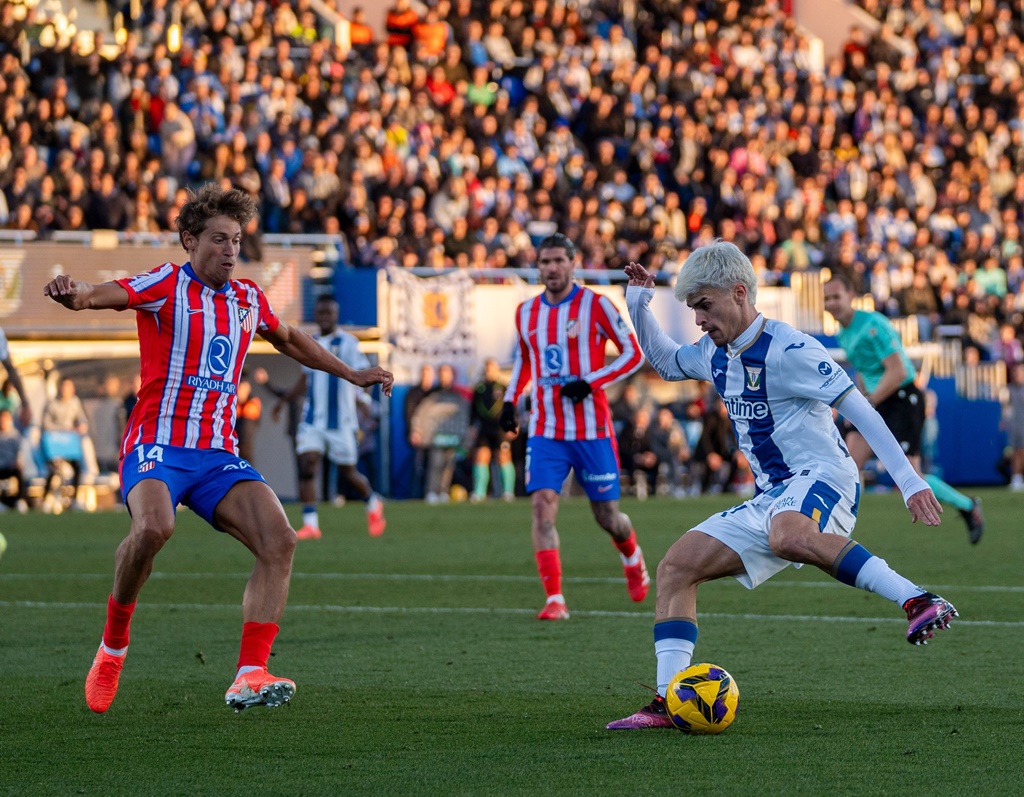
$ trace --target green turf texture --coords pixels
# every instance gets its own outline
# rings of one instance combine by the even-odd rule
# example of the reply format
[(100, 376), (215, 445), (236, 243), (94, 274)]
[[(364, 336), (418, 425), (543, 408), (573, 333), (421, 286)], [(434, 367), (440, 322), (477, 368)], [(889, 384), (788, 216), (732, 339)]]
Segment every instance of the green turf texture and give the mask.
[[(609, 732), (603, 726), (647, 703), (655, 679), (652, 634), (654, 591), (639, 606), (628, 601), (616, 552), (579, 497), (564, 501), (559, 521), (569, 622), (541, 623), (533, 618), (543, 603), (529, 538), (530, 503), (441, 506), (391, 502), (385, 536), (369, 538), (361, 505), (320, 509), (324, 539), (299, 543), (289, 604), (269, 668), (299, 684), (291, 705), (232, 714), (222, 699), (234, 673), (241, 622), (240, 601), (252, 558), (244, 548), (184, 511), (140, 599), (119, 695), (106, 715), (93, 715), (84, 704), (83, 682), (102, 630), (115, 548), (129, 527), (126, 513), (2, 516), (0, 525), (10, 545), (0, 564), (0, 672), (6, 697), (0, 713), (0, 794), (27, 795), (851, 795), (1008, 795), (1021, 793), (1024, 664), (1021, 496), (995, 489), (981, 491), (989, 527), (979, 546), (969, 546), (959, 514), (950, 508), (938, 530), (912, 524), (896, 495), (868, 495), (855, 537), (905, 575), (955, 602), (962, 617), (925, 648), (907, 645), (902, 610), (879, 597), (840, 585), (816, 569), (788, 570), (751, 593), (729, 580), (702, 586), (696, 659), (728, 668), (741, 689), (736, 724), (718, 737), (689, 737), (673, 730)], [(731, 502), (722, 498), (625, 501), (651, 569), (682, 532)]]

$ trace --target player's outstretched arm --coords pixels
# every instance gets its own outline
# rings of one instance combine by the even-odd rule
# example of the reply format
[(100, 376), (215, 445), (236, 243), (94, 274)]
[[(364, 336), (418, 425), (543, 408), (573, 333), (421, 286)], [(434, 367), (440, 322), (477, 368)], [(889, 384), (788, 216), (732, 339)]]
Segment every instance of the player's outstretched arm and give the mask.
[(123, 309), (128, 305), (129, 296), (124, 287), (114, 282), (105, 282), (97, 285), (72, 279), (69, 275), (59, 275), (44, 286), (43, 293), (58, 303), (72, 310), (95, 309)]
[(333, 374), (360, 387), (368, 387), (379, 383), (385, 396), (390, 396), (394, 378), (392, 373), (378, 366), (358, 370), (353, 368), (335, 356), (305, 333), (297, 328), (289, 326), (282, 321), (274, 332), (260, 332), (261, 336), (273, 345), (276, 350), (309, 368)]

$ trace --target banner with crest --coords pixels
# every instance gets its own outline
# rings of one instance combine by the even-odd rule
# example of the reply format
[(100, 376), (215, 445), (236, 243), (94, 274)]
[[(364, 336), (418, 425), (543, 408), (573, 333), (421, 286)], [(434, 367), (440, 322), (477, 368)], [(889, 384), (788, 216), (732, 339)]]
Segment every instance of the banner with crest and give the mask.
[(426, 278), (417, 277), (399, 268), (389, 268), (388, 338), (393, 347), (391, 364), (395, 369), (414, 371), (424, 362), (437, 363), (444, 362), (463, 367), (474, 360), (476, 352), (474, 328), (475, 324), (473, 300), (474, 282), (466, 271), (457, 271)]

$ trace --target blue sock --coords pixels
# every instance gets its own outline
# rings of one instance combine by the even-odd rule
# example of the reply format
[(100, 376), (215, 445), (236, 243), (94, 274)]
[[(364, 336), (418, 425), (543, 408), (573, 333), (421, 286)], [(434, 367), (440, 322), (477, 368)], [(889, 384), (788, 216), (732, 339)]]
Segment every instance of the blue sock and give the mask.
[(657, 661), (657, 679), (658, 693), (664, 697), (668, 686), (673, 677), (690, 665), (698, 634), (698, 628), (694, 620), (673, 619), (656, 623), (654, 627), (655, 650)]

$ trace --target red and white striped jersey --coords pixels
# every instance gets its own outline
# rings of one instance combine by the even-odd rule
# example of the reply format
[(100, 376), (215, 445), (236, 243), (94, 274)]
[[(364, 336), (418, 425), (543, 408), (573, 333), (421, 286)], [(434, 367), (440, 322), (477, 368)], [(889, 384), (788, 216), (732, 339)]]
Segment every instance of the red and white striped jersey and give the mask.
[[(633, 373), (641, 367), (643, 357), (635, 336), (609, 299), (581, 286), (574, 286), (572, 292), (557, 305), (550, 305), (542, 294), (519, 305), (515, 316), (519, 344), (505, 401), (516, 402), (528, 382), (532, 382), (529, 434), (557, 440), (589, 440), (614, 437), (611, 415), (603, 388)], [(593, 393), (577, 404), (561, 396), (562, 385), (583, 377), (592, 385)], [(610, 339), (621, 354), (610, 363), (605, 364), (605, 346)]]
[(189, 264), (180, 266), (168, 262), (152, 271), (117, 281), (130, 295), (125, 309), (136, 309), (140, 345), (141, 385), (137, 403), (126, 426), (121, 451), (122, 457), (142, 443), (204, 449), (222, 449), (237, 454), (236, 415), (236, 394), (246, 353), (257, 332), (273, 332), (280, 324), (261, 288), (249, 280), (233, 280), (217, 291), (200, 282)]

